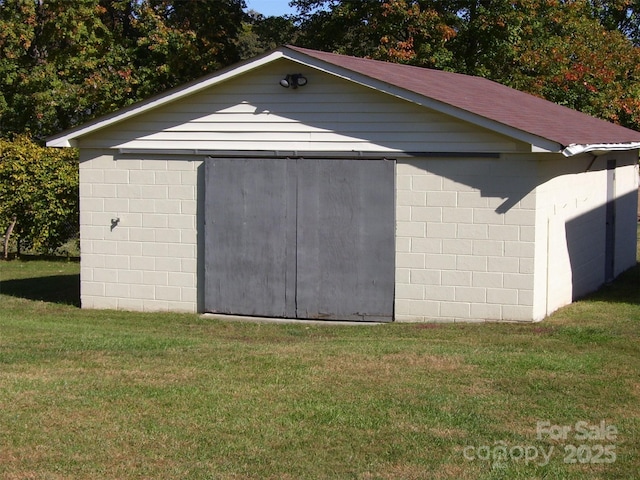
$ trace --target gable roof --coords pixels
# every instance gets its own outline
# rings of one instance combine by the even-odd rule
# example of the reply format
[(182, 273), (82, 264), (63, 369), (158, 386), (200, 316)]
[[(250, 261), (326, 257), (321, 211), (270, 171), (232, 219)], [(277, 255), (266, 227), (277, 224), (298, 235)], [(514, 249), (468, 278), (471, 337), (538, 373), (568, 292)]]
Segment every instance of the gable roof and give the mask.
[(316, 51), (290, 46), (292, 50), (340, 67), (344, 68), (474, 114), (484, 118), (554, 142), (566, 147), (582, 145), (598, 146), (633, 143), (632, 148), (639, 148), (640, 133), (591, 116), (483, 78), (443, 71)]
[(588, 115), (483, 78), (449, 72), (330, 53), (291, 46), (287, 46), (220, 71), (150, 99), (49, 138), (46, 145), (57, 147), (73, 146), (77, 138), (192, 94), (281, 58), (285, 58), (309, 67), (323, 71), (459, 118), (531, 144), (534, 151), (560, 151), (567, 156), (589, 151), (627, 150), (640, 148), (640, 133)]

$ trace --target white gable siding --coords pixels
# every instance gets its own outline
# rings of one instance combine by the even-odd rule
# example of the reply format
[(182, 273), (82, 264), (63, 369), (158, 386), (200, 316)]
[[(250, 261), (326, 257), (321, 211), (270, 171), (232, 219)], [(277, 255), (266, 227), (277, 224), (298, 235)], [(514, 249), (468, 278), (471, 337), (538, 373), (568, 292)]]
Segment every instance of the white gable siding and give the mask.
[[(115, 125), (80, 139), (79, 147), (180, 151), (263, 151), (332, 151), (487, 152), (512, 152), (526, 149), (525, 145), (514, 140), (407, 102), (319, 71), (307, 69), (287, 60), (280, 60), (241, 77), (227, 82), (135, 118)], [(309, 84), (297, 89), (285, 89), (278, 84), (286, 73), (300, 73), (307, 75)]]
[(397, 321), (518, 320), (531, 320), (533, 310), (535, 193), (536, 165), (530, 158), (519, 159), (426, 159), (397, 162), (397, 179), (396, 294), (395, 313)]

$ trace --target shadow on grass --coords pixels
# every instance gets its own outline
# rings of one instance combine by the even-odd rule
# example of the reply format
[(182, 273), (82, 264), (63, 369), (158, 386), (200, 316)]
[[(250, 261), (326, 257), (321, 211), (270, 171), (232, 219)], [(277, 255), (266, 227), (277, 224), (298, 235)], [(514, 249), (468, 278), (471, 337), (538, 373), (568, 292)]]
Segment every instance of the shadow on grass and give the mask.
[[(80, 306), (80, 274), (68, 274), (66, 275), (40, 276), (30, 278), (6, 280), (0, 282), (0, 294), (31, 300), (43, 301), (58, 304)], [(640, 305), (640, 262), (633, 267), (620, 275), (615, 281), (602, 287), (597, 291), (587, 295), (584, 299), (600, 301)], [(52, 258), (51, 260), (69, 261), (66, 259)], [(432, 328), (430, 325), (422, 328)]]
[(71, 274), (69, 275), (60, 275), (10, 280), (2, 281), (0, 285), (0, 294), (12, 296), (32, 300), (36, 300), (60, 304), (80, 306), (80, 274)]
[(616, 278), (612, 283), (604, 286), (595, 292), (584, 297), (586, 299), (618, 303), (624, 303), (640, 305), (640, 262), (636, 266), (629, 269)]

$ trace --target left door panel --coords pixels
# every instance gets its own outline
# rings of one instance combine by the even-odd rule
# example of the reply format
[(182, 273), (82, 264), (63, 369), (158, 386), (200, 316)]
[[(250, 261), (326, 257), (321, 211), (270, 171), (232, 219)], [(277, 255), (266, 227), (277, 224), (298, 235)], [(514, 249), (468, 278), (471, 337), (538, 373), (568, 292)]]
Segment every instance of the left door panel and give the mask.
[(295, 317), (295, 208), (296, 199), (295, 170), (286, 159), (237, 159), (211, 159), (207, 161), (205, 172), (205, 292), (205, 308), (207, 312), (280, 317)]

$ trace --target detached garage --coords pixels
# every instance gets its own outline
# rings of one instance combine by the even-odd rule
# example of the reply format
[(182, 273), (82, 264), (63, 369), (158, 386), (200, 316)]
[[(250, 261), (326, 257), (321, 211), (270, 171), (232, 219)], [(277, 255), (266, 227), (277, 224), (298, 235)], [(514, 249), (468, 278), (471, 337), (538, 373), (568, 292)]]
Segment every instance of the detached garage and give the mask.
[(539, 320), (635, 265), (640, 134), (480, 78), (284, 46), (262, 56), (53, 137), (48, 146), (80, 148), (81, 244), (81, 298), (83, 308), (203, 312), (274, 317), (398, 321)]

